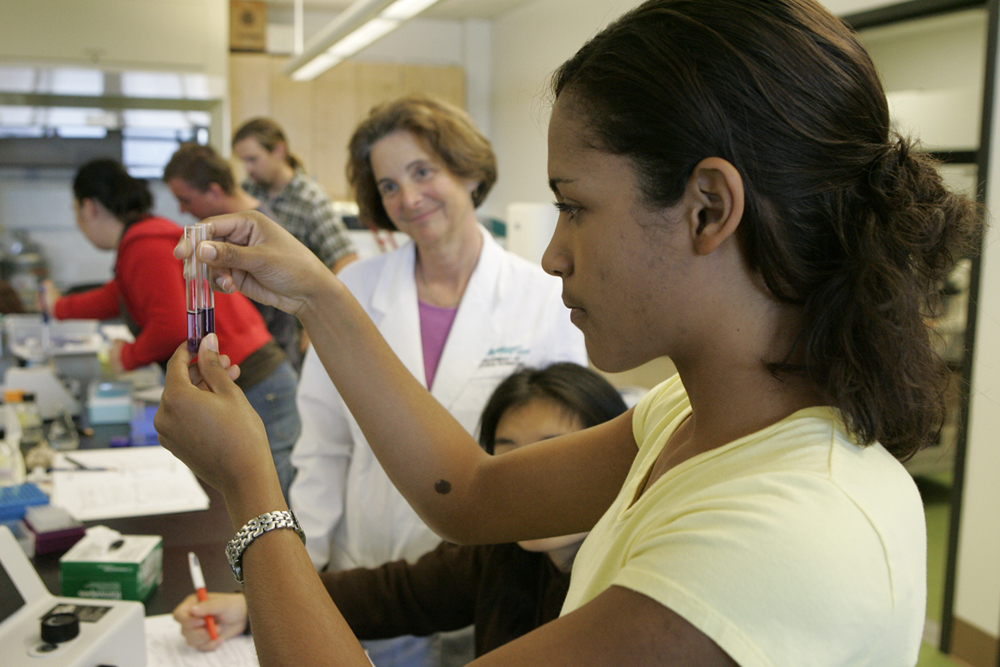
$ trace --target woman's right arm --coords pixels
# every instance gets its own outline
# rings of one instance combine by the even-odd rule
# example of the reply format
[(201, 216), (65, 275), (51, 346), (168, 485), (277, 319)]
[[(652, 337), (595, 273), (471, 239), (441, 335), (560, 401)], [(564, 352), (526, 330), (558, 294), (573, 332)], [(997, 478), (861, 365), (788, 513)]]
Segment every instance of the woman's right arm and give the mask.
[(103, 286), (77, 294), (62, 296), (56, 300), (52, 306), (52, 315), (57, 319), (111, 319), (120, 315), (119, 289), (116, 280), (111, 280)]
[(395, 356), (360, 305), (340, 281), (286, 231), (264, 217), (249, 213), (210, 219), (215, 237), (228, 242), (202, 244), (198, 254), (216, 270), (224, 290), (238, 289), (251, 298), (296, 314), (305, 326), (321, 361), (393, 482), (429, 526), (448, 541), (471, 543), (506, 542), (589, 530), (617, 495), (636, 453), (630, 413), (611, 422), (502, 457), (488, 457), (464, 428), (428, 393)]

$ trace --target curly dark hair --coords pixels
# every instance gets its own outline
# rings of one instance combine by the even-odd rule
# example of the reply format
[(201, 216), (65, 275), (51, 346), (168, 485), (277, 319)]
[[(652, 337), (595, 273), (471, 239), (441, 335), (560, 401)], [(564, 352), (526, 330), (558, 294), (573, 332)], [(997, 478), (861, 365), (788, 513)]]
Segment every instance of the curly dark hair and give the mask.
[(912, 142), (893, 133), (885, 94), (870, 58), (847, 27), (813, 0), (652, 0), (632, 10), (589, 41), (553, 75), (553, 94), (569, 96), (584, 117), (593, 147), (631, 159), (647, 206), (657, 208), (676, 204), (695, 165), (708, 156), (721, 157), (737, 167), (745, 187), (745, 212), (737, 233), (745, 258), (778, 300), (801, 307), (803, 326), (794, 350), (805, 362), (796, 366), (781, 358), (762, 361), (774, 374), (798, 373), (809, 377), (840, 413), (859, 444), (878, 442), (902, 460), (936, 439), (945, 415), (944, 395), (950, 373), (933, 348), (929, 324), (941, 281), (958, 259), (973, 252), (982, 230), (982, 213), (977, 204), (948, 192), (931, 159), (914, 151)]
[(478, 131), (467, 113), (455, 106), (426, 94), (414, 94), (377, 106), (371, 110), (368, 118), (357, 127), (349, 143), (349, 156), (347, 166), (347, 179), (353, 190), (360, 212), (361, 219), (383, 229), (397, 230), (384, 209), (370, 162), (371, 148), (382, 138), (397, 131), (406, 130), (422, 140), (441, 159), (452, 174), (460, 178), (469, 178), (480, 182), (472, 194), (473, 205), (477, 207), (484, 201), (497, 178), (496, 159), (489, 141)]

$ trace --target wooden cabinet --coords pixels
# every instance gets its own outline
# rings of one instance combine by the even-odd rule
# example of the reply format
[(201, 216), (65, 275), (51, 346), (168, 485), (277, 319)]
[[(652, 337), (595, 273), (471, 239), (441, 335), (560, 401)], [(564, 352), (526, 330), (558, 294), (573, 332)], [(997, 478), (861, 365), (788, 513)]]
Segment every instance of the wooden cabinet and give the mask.
[[(261, 116), (271, 117), (281, 125), (288, 136), (290, 148), (302, 161), (307, 172), (318, 181), (333, 199), (351, 199), (346, 182), (347, 143), (354, 129), (373, 106), (410, 92), (428, 92), (465, 109), (464, 69), (453, 66), (421, 66), (408, 64), (346, 61), (309, 82), (295, 82), (280, 72), (288, 57), (263, 54), (232, 54), (230, 58), (230, 102), (231, 126), (233, 131), (250, 118)], [(240, 179), (243, 175), (242, 167), (234, 162), (234, 169)]]

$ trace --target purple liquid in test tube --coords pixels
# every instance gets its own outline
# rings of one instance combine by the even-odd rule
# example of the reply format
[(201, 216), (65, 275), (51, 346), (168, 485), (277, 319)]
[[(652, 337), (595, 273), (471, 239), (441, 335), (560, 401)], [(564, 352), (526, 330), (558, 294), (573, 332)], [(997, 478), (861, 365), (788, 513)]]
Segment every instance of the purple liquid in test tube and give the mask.
[(202, 223), (186, 227), (184, 231), (185, 237), (192, 249), (192, 254), (184, 261), (184, 273), (186, 285), (188, 349), (192, 354), (196, 353), (202, 339), (207, 335), (215, 332), (214, 294), (211, 289), (209, 281), (209, 267), (197, 259), (195, 251), (197, 244), (208, 239), (207, 226)]

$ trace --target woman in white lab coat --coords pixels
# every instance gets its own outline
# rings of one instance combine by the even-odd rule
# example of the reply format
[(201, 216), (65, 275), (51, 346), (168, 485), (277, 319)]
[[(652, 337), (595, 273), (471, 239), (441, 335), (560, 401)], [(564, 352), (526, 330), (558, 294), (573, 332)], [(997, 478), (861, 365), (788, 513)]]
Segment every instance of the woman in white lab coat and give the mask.
[[(485, 198), (496, 177), (495, 158), (489, 144), (463, 111), (427, 96), (408, 96), (374, 109), (352, 136), (349, 175), (363, 217), (381, 228), (405, 232), (413, 241), (388, 254), (353, 264), (339, 274), (406, 367), (470, 434), (476, 430), (478, 417), (496, 385), (521, 365), (540, 367), (558, 361), (587, 362), (583, 339), (562, 303), (560, 283), (537, 266), (502, 249), (476, 220), (475, 209)], [(315, 566), (334, 570), (375, 566), (401, 559), (414, 560), (437, 546), (441, 539), (428, 528), (389, 480), (314, 351), (309, 351), (302, 370), (297, 402), (304, 427), (291, 457), (298, 472), (291, 489), (290, 502), (306, 535), (306, 545)], [(365, 642), (376, 665), (437, 665), (436, 649), (421, 638)], [(441, 664), (453, 664), (456, 649), (444, 644)], [(385, 418), (393, 419), (393, 405), (385, 405)]]

